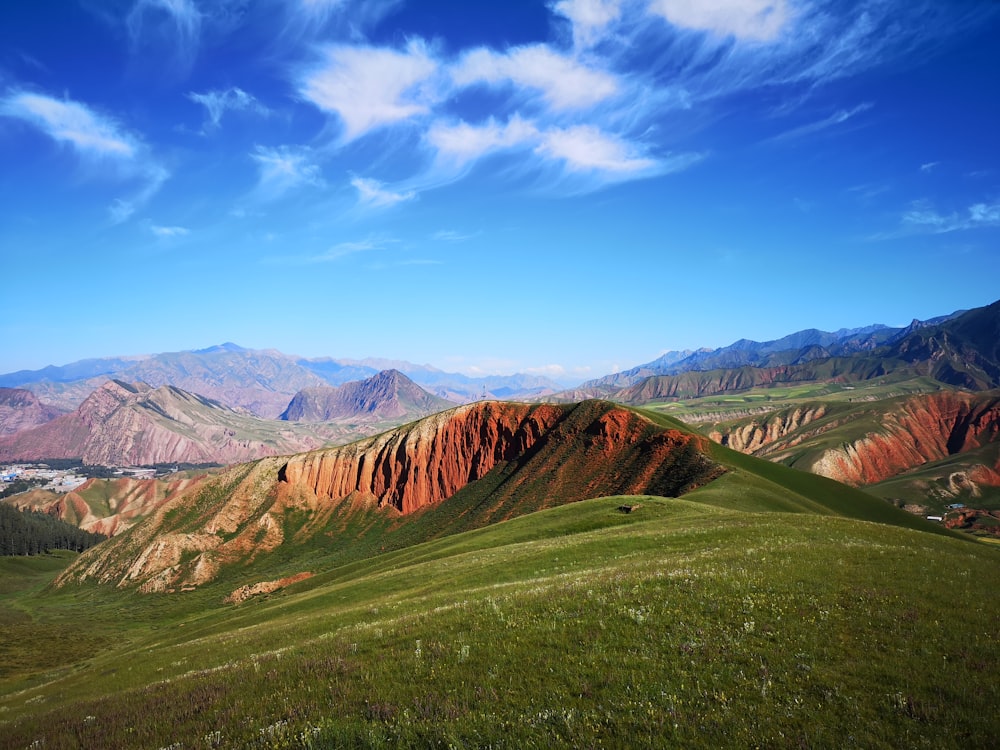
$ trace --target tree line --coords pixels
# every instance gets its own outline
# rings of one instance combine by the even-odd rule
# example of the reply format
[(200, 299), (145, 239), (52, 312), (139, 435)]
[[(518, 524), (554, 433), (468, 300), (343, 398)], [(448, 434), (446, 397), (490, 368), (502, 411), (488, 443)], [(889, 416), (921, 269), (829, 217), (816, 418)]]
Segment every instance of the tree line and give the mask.
[(88, 532), (51, 515), (39, 511), (21, 510), (0, 502), (0, 555), (9, 556), (17, 556), (42, 554), (53, 549), (63, 549), (81, 552), (106, 539), (105, 535)]

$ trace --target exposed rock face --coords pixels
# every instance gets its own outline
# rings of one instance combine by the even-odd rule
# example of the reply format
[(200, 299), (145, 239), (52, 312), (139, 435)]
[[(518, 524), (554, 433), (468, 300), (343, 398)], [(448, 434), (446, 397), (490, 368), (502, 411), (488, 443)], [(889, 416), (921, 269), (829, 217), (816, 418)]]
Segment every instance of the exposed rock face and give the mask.
[[(916, 466), (970, 450), (1000, 439), (1000, 395), (979, 396), (965, 393), (936, 393), (910, 398), (889, 413), (885, 414), (881, 428), (837, 449), (826, 450), (813, 464), (812, 471), (852, 485), (874, 484)], [(987, 467), (977, 475), (985, 479), (992, 472)]]
[(161, 480), (128, 478), (110, 479), (90, 479), (76, 489), (64, 494), (60, 494), (38, 490), (14, 497), (11, 501), (15, 506), (48, 513), (90, 532), (112, 537), (130, 528), (138, 521), (153, 513), (168, 500), (176, 499), (197, 487), (206, 477), (202, 476), (196, 479)]
[(48, 458), (77, 458), (88, 464), (114, 466), (165, 463), (230, 463), (313, 448), (326, 442), (318, 436), (271, 429), (271, 440), (261, 438), (265, 421), (235, 411), (203, 397), (169, 386), (153, 389), (148, 385), (109, 381), (95, 392), (75, 411), (41, 426), (0, 439), (0, 460), (38, 460)]
[(305, 389), (296, 394), (280, 418), (288, 421), (321, 422), (340, 418), (361, 417), (396, 418), (404, 417), (417, 418), (454, 407), (454, 403), (430, 394), (396, 369), (382, 371), (369, 379), (345, 383), (338, 387), (328, 386)]
[(277, 580), (257, 583), (243, 586), (233, 591), (225, 600), (228, 603), (239, 604), (257, 595), (271, 593), (294, 583), (310, 578), (313, 575), (309, 572), (302, 572), (300, 573)]
[(445, 502), (477, 480), (484, 480), (476, 509), (483, 523), (592, 497), (619, 494), (677, 495), (711, 480), (723, 471), (703, 453), (708, 441), (691, 433), (663, 428), (632, 411), (602, 401), (566, 406), (481, 402), (451, 410), (358, 443), (285, 458), (267, 458), (253, 464), (236, 466), (207, 481), (199, 490), (166, 503), (141, 525), (103, 544), (100, 554), (85, 555), (62, 575), (60, 581), (90, 579), (159, 592), (211, 581), (225, 564), (246, 563), (288, 541), (287, 510), (300, 520), (293, 538), (299, 542), (323, 531), (323, 516), (342, 504), (404, 519)]
[(32, 391), (14, 388), (0, 388), (0, 436), (8, 435), (49, 422), (67, 412), (56, 407), (41, 403)]
[[(410, 430), (390, 432), (358, 443), (293, 457), (282, 470), (281, 478), (290, 485), (306, 488), (320, 498), (338, 499), (357, 494), (391, 506), (405, 514), (446, 499), (471, 482), (482, 478), (497, 466), (519, 460), (537, 459), (543, 451), (559, 454), (559, 459), (551, 461), (553, 487), (571, 477), (578, 480), (593, 476), (593, 487), (601, 487), (600, 494), (630, 494), (644, 492), (675, 495), (679, 488), (666, 486), (654, 479), (668, 455), (695, 444), (697, 438), (679, 431), (649, 430), (650, 424), (633, 412), (605, 405), (597, 414), (590, 405), (573, 408), (488, 402), (467, 406), (422, 420)], [(568, 445), (578, 449), (578, 455), (564, 455)]]
[(822, 404), (810, 407), (799, 407), (773, 412), (765, 419), (746, 422), (725, 433), (713, 431), (708, 434), (710, 438), (721, 444), (743, 453), (754, 454), (765, 446), (771, 444), (806, 425), (825, 416), (828, 410)]

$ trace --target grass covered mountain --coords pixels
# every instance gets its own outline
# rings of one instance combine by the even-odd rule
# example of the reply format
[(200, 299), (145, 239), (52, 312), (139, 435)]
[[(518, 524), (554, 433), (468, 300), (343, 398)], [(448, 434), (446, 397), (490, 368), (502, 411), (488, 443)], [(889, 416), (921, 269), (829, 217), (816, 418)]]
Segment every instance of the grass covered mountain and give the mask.
[[(892, 497), (940, 512), (953, 501), (992, 505), (990, 498), (1000, 499), (1000, 391), (966, 392), (945, 389), (934, 392), (868, 400), (864, 390), (841, 392), (852, 395), (852, 399), (800, 400), (785, 406), (775, 402), (763, 412), (731, 418), (725, 413), (702, 420), (701, 428), (711, 438), (731, 448), (836, 479), (855, 486), (885, 486), (875, 492), (888, 497), (888, 487), (901, 484), (886, 482), (897, 477), (910, 489)], [(917, 469), (921, 478), (908, 476)]]
[(305, 422), (321, 422), (342, 418), (365, 416), (373, 418), (409, 420), (418, 418), (454, 407), (455, 403), (430, 394), (396, 369), (388, 369), (364, 380), (349, 382), (339, 386), (327, 386), (305, 389), (296, 394), (279, 418), (283, 420)]
[(110, 537), (123, 532), (154, 512), (167, 501), (193, 491), (207, 478), (209, 472), (202, 470), (197, 472), (184, 472), (161, 479), (142, 479), (130, 477), (121, 477), (113, 479), (91, 478), (75, 489), (64, 493), (36, 489), (13, 496), (4, 502), (17, 508), (41, 512), (87, 531)]
[[(481, 402), (434, 415), (389, 432), (348, 445), (237, 466), (206, 480), (197, 492), (185, 494), (163, 505), (151, 518), (107, 543), (99, 556), (83, 558), (61, 579), (65, 582), (95, 580), (154, 592), (202, 585), (239, 568), (268, 557), (302, 564), (295, 558), (302, 547), (342, 536), (345, 526), (362, 531), (350, 555), (376, 542), (381, 550), (484, 525), (554, 505), (608, 494), (646, 492), (674, 496), (715, 478), (723, 469), (705, 453), (710, 441), (687, 431), (659, 425), (636, 413), (601, 401), (562, 406)], [(345, 552), (336, 543), (327, 554), (333, 559)]]
[[(172, 744), (221, 747), (584, 746), (782, 747), (839, 746), (847, 736), (860, 746), (992, 747), (1000, 736), (1000, 689), (990, 668), (1000, 655), (994, 632), (1000, 605), (982, 586), (1000, 573), (996, 550), (965, 541), (838, 482), (730, 451), (655, 413), (594, 401), (575, 406), (472, 404), (359, 444), (229, 469), (189, 500), (166, 504), (150, 519), (79, 557), (60, 575), (61, 587), (43, 587), (60, 573), (59, 557), (3, 570), (0, 615), (5, 626), (0, 678), (0, 747), (162, 747)], [(214, 537), (215, 562), (246, 544), (234, 562), (179, 593), (136, 595), (143, 563), (184, 539), (185, 551), (164, 570), (194, 575), (213, 561), (203, 553)], [(640, 495), (587, 498), (608, 486), (633, 483), (664, 463), (643, 460), (659, 444), (667, 457), (688, 455), (649, 486), (688, 489), (679, 499)], [(455, 481), (474, 476), (450, 497), (442, 475)]]
[(261, 456), (296, 452), (378, 431), (385, 423), (334, 422), (321, 425), (298, 424), (262, 419), (243, 411), (237, 411), (210, 399), (170, 386), (155, 388), (143, 383), (131, 384), (113, 379), (98, 388), (74, 411), (45, 424), (0, 439), (0, 461), (28, 461), (56, 458), (80, 459), (86, 464), (110, 466), (149, 465), (163, 463), (231, 463), (250, 460)]

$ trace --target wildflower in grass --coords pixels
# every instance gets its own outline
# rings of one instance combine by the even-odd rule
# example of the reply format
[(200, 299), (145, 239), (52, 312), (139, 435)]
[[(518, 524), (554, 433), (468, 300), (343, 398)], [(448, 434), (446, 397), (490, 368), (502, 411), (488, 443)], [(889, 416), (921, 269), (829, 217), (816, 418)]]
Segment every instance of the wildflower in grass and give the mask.
[(422, 655), (422, 641), (419, 639), (416, 640), (415, 657), (418, 659), (420, 659)]

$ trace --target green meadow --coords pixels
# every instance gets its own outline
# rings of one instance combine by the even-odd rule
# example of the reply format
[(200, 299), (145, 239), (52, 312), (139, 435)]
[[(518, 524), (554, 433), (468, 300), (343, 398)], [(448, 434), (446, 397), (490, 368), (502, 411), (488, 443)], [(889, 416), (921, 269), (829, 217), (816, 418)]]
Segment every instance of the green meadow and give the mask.
[[(338, 561), (303, 582), (235, 606), (222, 603), (232, 585), (223, 583), (175, 595), (145, 595), (93, 585), (46, 586), (68, 557), (3, 560), (0, 608), (5, 642), (0, 679), (0, 748), (579, 747), (992, 747), (1000, 740), (996, 580), (1000, 574), (1000, 550), (947, 535), (835, 515), (822, 505), (823, 479), (806, 475), (800, 487), (782, 487), (791, 470), (776, 465), (772, 476), (751, 474), (760, 462), (751, 463), (680, 499), (644, 497), (593, 499), (538, 512), (495, 525), (345, 562)], [(858, 492), (860, 507), (895, 509)], [(622, 504), (640, 505), (626, 515)]]

